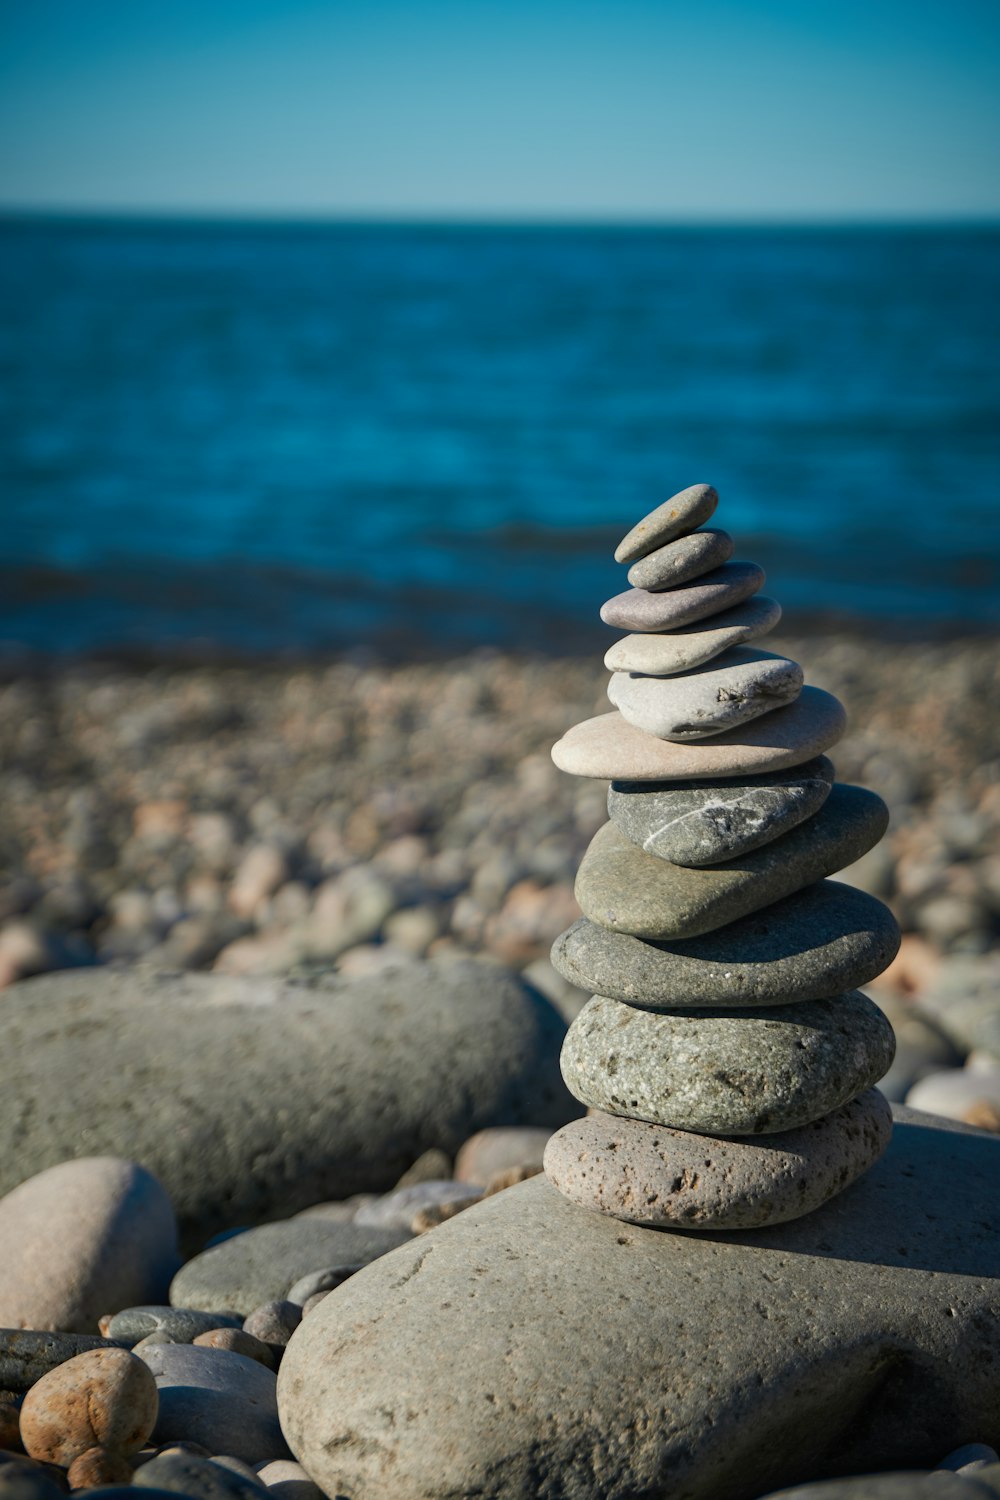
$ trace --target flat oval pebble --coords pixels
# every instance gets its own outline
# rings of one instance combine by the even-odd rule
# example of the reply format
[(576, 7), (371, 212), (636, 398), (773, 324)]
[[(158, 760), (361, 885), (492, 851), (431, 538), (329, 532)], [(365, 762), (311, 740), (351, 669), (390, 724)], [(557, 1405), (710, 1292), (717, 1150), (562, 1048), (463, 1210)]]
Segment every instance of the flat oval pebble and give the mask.
[(607, 625), (632, 631), (647, 632), (675, 629), (731, 608), (758, 591), (765, 582), (764, 569), (752, 562), (737, 561), (725, 564), (693, 582), (659, 592), (631, 589), (613, 597), (601, 606), (600, 617)]
[(892, 1027), (877, 1006), (859, 991), (829, 998), (749, 1011), (719, 1009), (659, 1014), (595, 994), (569, 1029), (562, 1051), (561, 1072), (572, 1094), (583, 1103), (607, 1113), (697, 1132), (729, 1135), (768, 1134), (793, 1129), (820, 1118), (875, 1084), (891, 1065), (895, 1046)]
[(608, 670), (637, 672), (657, 676), (669, 676), (695, 668), (716, 657), (723, 651), (767, 634), (779, 623), (782, 613), (780, 604), (772, 598), (758, 594), (731, 608), (685, 628), (657, 633), (627, 635), (609, 648), (603, 660)]
[(627, 839), (613, 823), (606, 823), (595, 835), (578, 870), (574, 893), (584, 915), (605, 928), (653, 940), (692, 937), (713, 931), (847, 866), (879, 841), (888, 826), (888, 810), (880, 797), (864, 788), (835, 784), (823, 807), (811, 820), (763, 847), (722, 864), (703, 869), (676, 865), (648, 854)]
[(879, 900), (855, 888), (827, 879), (701, 937), (669, 942), (653, 942), (611, 931), (582, 917), (556, 939), (551, 952), (552, 966), (573, 985), (650, 1009), (775, 1005), (833, 995), (866, 984), (890, 965), (900, 946), (900, 929), (891, 911)]
[(827, 799), (836, 772), (828, 757), (818, 757), (800, 767), (755, 778), (720, 778), (696, 783), (612, 783), (608, 795), (608, 816), (627, 837), (647, 852), (677, 864), (700, 867), (732, 859), (772, 841), (816, 813)]
[(172, 1450), (157, 1455), (137, 1471), (134, 1482), (141, 1489), (159, 1489), (187, 1496), (191, 1500), (258, 1500), (265, 1488), (253, 1474), (250, 1478), (220, 1462), (188, 1452)]
[(33, 1458), (66, 1466), (89, 1449), (102, 1446), (124, 1454), (140, 1449), (153, 1431), (159, 1409), (155, 1381), (143, 1361), (123, 1349), (107, 1348), (81, 1353), (42, 1377), (25, 1396), (20, 1412), (20, 1431), (25, 1450)]
[(159, 1396), (159, 1412), (152, 1439), (158, 1445), (189, 1441), (203, 1445), (210, 1452), (225, 1452), (252, 1464), (270, 1458), (288, 1457), (287, 1447), (278, 1424), (275, 1374), (256, 1361), (229, 1351), (184, 1345), (160, 1344), (143, 1350), (141, 1357), (153, 1373)]
[(622, 672), (613, 674), (606, 692), (627, 722), (659, 738), (679, 742), (698, 741), (737, 727), (794, 701), (800, 694), (804, 676), (801, 666), (788, 658), (751, 648), (734, 648), (701, 670), (667, 678)]
[(665, 781), (753, 775), (798, 765), (831, 748), (846, 730), (846, 714), (838, 699), (818, 688), (806, 686), (795, 702), (741, 727), (696, 744), (681, 744), (660, 740), (629, 724), (618, 712), (597, 716), (573, 726), (554, 746), (550, 755), (558, 768), (571, 774), (615, 781)]
[(552, 1184), (574, 1203), (636, 1224), (703, 1230), (747, 1230), (785, 1222), (806, 1215), (843, 1190), (877, 1161), (890, 1142), (892, 1122), (890, 1105), (875, 1088), (808, 1125), (767, 1137), (766, 1142), (705, 1136), (645, 1122), (596, 1113), (562, 1127), (550, 1140), (545, 1153), (545, 1174)]
[(632, 565), (628, 572), (628, 581), (633, 587), (653, 591), (674, 587), (688, 581), (729, 561), (735, 549), (733, 538), (725, 530), (707, 529), (683, 536), (653, 551)]
[(204, 1311), (181, 1307), (149, 1305), (122, 1309), (108, 1321), (107, 1334), (109, 1338), (133, 1343), (157, 1333), (164, 1333), (171, 1343), (192, 1343), (196, 1336), (228, 1325), (237, 1328), (242, 1326), (239, 1316), (215, 1311)]
[(615, 550), (614, 559), (620, 563), (630, 563), (704, 524), (714, 512), (718, 503), (718, 494), (711, 485), (697, 484), (685, 488), (657, 507), (631, 528)]

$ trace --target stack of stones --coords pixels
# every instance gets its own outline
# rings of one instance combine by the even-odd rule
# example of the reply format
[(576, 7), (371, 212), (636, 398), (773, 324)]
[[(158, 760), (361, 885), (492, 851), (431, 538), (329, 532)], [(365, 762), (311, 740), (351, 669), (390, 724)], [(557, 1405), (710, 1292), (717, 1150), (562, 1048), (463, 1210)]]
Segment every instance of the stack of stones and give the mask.
[(602, 620), (631, 632), (607, 653), (613, 711), (577, 725), (553, 748), (554, 762), (571, 774), (611, 780), (608, 822), (597, 832), (579, 869), (575, 893), (584, 916), (556, 940), (552, 961), (563, 977), (594, 994), (568, 1032), (562, 1056), (564, 1081), (590, 1113), (554, 1134), (545, 1153), (546, 1176), (570, 1200), (631, 1222), (688, 1229), (749, 1229), (798, 1218), (841, 1191), (874, 1163), (889, 1142), (892, 1114), (874, 1084), (891, 1066), (893, 1030), (879, 1009), (858, 989), (890, 964), (900, 935), (889, 909), (858, 889), (826, 879), (875, 846), (888, 825), (886, 805), (868, 790), (838, 783), (825, 752), (845, 732), (845, 713), (836, 698), (804, 683), (798, 664), (753, 645), (779, 621), (780, 606), (759, 593), (765, 574), (753, 563), (730, 561), (734, 542), (724, 531), (702, 528), (718, 504), (714, 488), (698, 484), (667, 501), (630, 531), (615, 552), (633, 587), (604, 604)]

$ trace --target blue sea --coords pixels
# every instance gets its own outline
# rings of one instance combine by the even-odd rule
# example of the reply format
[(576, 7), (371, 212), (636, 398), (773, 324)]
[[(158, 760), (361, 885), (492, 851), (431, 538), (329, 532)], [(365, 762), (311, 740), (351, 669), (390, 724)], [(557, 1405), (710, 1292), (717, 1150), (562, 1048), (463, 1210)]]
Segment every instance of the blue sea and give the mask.
[(610, 554), (624, 530), (679, 487), (706, 480), (721, 491), (716, 523), (769, 572), (766, 589), (797, 619), (919, 634), (1000, 626), (1000, 228), (637, 228), (262, 224), (12, 218), (0, 222), (0, 653), (46, 657), (99, 653), (302, 654), (361, 648), (420, 655), (484, 645), (545, 651), (592, 650), (609, 635), (595, 618), (600, 601), (626, 585)]

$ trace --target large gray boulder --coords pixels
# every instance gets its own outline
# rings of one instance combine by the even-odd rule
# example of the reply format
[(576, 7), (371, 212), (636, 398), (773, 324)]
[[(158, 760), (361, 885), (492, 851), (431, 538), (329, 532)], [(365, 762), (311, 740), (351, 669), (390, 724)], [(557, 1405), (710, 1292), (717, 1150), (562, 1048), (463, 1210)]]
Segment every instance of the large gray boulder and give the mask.
[(488, 1125), (558, 1125), (582, 1112), (562, 1084), (557, 1061), (566, 1026), (549, 1002), (507, 969), (471, 961), (414, 964), (349, 983), (331, 975), (307, 981), (159, 972), (147, 969), (71, 971), (27, 980), (6, 990), (0, 1010), (0, 1053), (4, 1060), (4, 1108), (0, 1115), (0, 1193), (42, 1169), (76, 1155), (126, 1155), (153, 1171), (169, 1192), (189, 1244), (225, 1227), (285, 1216), (315, 1202), (390, 1187), (423, 1150), (439, 1146), (452, 1156), (467, 1137)]
[(326, 1493), (361, 1500), (452, 1500), (458, 1496), (585, 1500), (683, 1496), (685, 1500), (749, 1500), (776, 1487), (866, 1470), (928, 1467), (969, 1437), (996, 1446), (1000, 1431), (1000, 1140), (899, 1107), (891, 1147), (869, 1173), (819, 1210), (790, 1224), (744, 1233), (689, 1234), (638, 1228), (570, 1204), (541, 1177), (502, 1193), (372, 1264), (327, 1297), (302, 1323), (287, 1348), (277, 1384), (282, 1428), (297, 1458)]

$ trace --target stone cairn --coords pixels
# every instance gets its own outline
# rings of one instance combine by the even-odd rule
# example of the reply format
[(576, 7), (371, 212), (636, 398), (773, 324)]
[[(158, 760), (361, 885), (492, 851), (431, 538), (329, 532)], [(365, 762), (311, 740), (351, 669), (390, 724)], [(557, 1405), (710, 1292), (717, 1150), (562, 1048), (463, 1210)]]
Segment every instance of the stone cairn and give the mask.
[(744, 1230), (798, 1218), (839, 1193), (878, 1160), (892, 1133), (891, 1109), (873, 1085), (891, 1066), (895, 1037), (883, 1013), (858, 989), (888, 966), (900, 945), (898, 927), (885, 905), (859, 890), (826, 878), (857, 859), (881, 839), (889, 818), (884, 802), (868, 790), (834, 782), (834, 767), (824, 754), (845, 732), (845, 712), (834, 696), (804, 684), (802, 668), (787, 658), (748, 646), (776, 626), (781, 606), (758, 593), (765, 575), (754, 563), (730, 561), (735, 544), (723, 530), (702, 528), (717, 506), (715, 489), (701, 484), (682, 491), (639, 522), (615, 550), (632, 586), (602, 607), (604, 623), (631, 631), (606, 653), (614, 711), (574, 726), (552, 750), (556, 765), (572, 774), (610, 780), (609, 821), (596, 834), (577, 873), (576, 896), (584, 916), (556, 940), (551, 960), (563, 977), (594, 994), (567, 1033), (560, 1064), (569, 1090), (591, 1110), (549, 1139), (544, 1168), (552, 1184), (577, 1204), (635, 1223), (687, 1229)]

